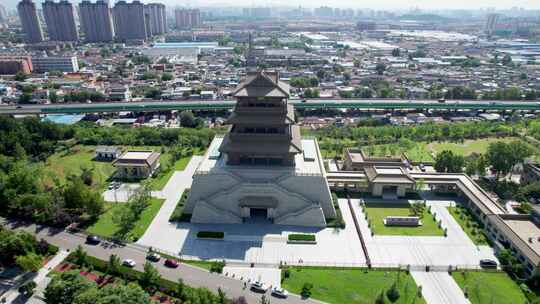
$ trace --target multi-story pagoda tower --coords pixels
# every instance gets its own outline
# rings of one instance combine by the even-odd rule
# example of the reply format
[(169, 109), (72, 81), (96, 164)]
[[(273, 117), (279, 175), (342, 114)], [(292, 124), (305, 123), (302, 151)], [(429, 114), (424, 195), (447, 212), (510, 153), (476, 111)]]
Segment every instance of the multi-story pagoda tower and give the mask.
[(191, 221), (198, 223), (218, 223), (271, 222), (277, 224), (325, 227), (327, 219), (334, 218), (336, 214), (332, 201), (319, 148), (315, 139), (302, 139), (298, 128), (295, 124), (293, 107), (287, 102), (289, 95), (289, 85), (279, 80), (278, 72), (248, 72), (247, 77), (234, 92), (237, 104), (228, 122), (231, 126), (228, 134), (213, 140), (204, 158), (195, 173), (189, 197), (183, 212), (191, 215)]
[(287, 103), (289, 95), (289, 85), (278, 80), (278, 72), (272, 73), (254, 72), (237, 88), (234, 95), (237, 99), (237, 105), (228, 121), (232, 126), (229, 133), (225, 137), (219, 151), (227, 154), (227, 164), (234, 165), (295, 166), (295, 155), (302, 152), (299, 127), (295, 123), (293, 106)]

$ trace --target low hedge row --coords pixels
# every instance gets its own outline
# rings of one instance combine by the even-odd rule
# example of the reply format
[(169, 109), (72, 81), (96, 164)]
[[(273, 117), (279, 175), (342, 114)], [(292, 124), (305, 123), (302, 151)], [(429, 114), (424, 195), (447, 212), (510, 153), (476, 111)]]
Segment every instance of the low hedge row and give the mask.
[(288, 240), (291, 241), (307, 241), (312, 242), (316, 241), (316, 238), (314, 234), (289, 234), (288, 236)]
[(219, 239), (223, 239), (224, 237), (224, 232), (216, 231), (200, 231), (197, 233), (197, 237), (200, 238), (208, 238)]

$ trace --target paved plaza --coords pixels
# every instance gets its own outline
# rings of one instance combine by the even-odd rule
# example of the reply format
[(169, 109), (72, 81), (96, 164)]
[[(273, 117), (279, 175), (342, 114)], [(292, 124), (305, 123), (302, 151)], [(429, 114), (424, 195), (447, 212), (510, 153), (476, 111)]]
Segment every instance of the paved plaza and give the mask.
[(140, 184), (136, 183), (129, 184), (125, 183), (124, 183), (120, 185), (118, 189), (110, 189), (105, 191), (104, 190), (103, 197), (106, 202), (128, 202), (131, 196), (136, 193), (136, 192), (141, 186)]
[[(217, 224), (168, 223), (169, 216), (156, 217), (147, 232), (138, 243), (147, 246), (151, 246), (170, 253), (181, 255), (185, 258), (200, 259), (224, 259), (228, 261), (277, 265), (281, 262), (290, 264), (340, 266), (365, 266), (365, 260), (361, 245), (357, 236), (347, 203), (344, 199), (340, 204), (347, 225), (346, 229), (340, 230), (329, 228), (315, 228), (294, 226), (276, 225), (269, 223)], [(287, 244), (287, 237), (288, 233), (316, 233), (317, 244)], [(225, 240), (204, 240), (196, 238), (196, 233), (202, 230), (225, 231)]]
[(372, 236), (366, 220), (359, 204), (360, 199), (353, 199), (352, 204), (358, 217), (360, 227), (367, 246), (367, 250), (374, 265), (380, 265), (395, 266), (399, 265), (448, 267), (449, 265), (467, 268), (477, 268), (481, 259), (487, 258), (496, 260), (493, 249), (488, 246), (477, 246), (473, 243), (448, 211), (447, 207), (456, 203), (451, 200), (427, 200), (426, 204), (431, 206), (432, 213), (436, 213), (436, 218), (442, 220), (442, 228), (448, 228), (448, 237), (430, 236), (388, 236), (376, 235)]
[[(275, 265), (281, 263), (308, 265), (341, 266), (365, 266), (365, 257), (354, 226), (347, 200), (339, 199), (339, 205), (347, 227), (342, 230), (330, 228), (318, 228), (278, 225), (265, 222), (253, 222), (241, 224), (216, 224), (170, 223), (168, 220), (184, 190), (191, 186), (191, 178), (202, 158), (195, 155), (184, 171), (176, 171), (163, 190), (157, 194), (167, 200), (144, 235), (137, 243), (174, 254), (181, 254), (184, 258), (201, 259), (222, 259), (234, 262), (269, 264)], [(373, 265), (388, 266), (411, 265), (419, 269), (428, 265), (442, 268), (450, 265), (468, 268), (477, 268), (480, 259), (486, 258), (495, 259), (493, 250), (487, 246), (475, 246), (445, 207), (456, 203), (452, 200), (444, 200), (431, 197), (426, 202), (442, 222), (442, 227), (448, 229), (448, 237), (426, 236), (372, 236), (359, 204), (360, 199), (351, 199), (352, 204), (357, 216), (362, 234)], [(316, 233), (317, 244), (287, 244), (288, 233)], [(225, 232), (225, 238), (221, 240), (205, 240), (196, 238), (196, 233), (202, 230), (221, 231)]]
[(470, 304), (470, 301), (466, 299), (463, 292), (451, 276), (446, 272), (435, 272), (413, 271), (410, 273), (418, 286), (422, 286), (422, 294), (427, 303), (446, 304)]

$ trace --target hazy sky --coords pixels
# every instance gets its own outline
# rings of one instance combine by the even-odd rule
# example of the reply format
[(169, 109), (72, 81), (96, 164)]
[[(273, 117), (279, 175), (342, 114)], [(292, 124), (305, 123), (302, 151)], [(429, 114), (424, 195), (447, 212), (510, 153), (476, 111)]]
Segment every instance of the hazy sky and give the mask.
[(519, 7), (531, 9), (540, 9), (540, 0), (379, 0), (375, 1), (357, 0), (258, 0), (256, 1), (250, 0), (185, 0), (181, 1), (173, 0), (162, 0), (171, 5), (186, 5), (195, 6), (198, 4), (217, 4), (226, 3), (238, 6), (261, 6), (284, 5), (300, 5), (310, 7), (322, 6), (324, 5), (334, 7), (351, 7), (381, 9), (405, 9), (417, 7), (421, 9), (446, 9), (444, 8), (458, 9), (463, 8), (468, 9), (487, 8), (491, 7), (499, 9), (503, 9), (515, 7)]
[[(379, 0), (375, 1), (357, 0), (142, 0), (142, 2), (161, 2), (169, 6), (188, 6), (192, 7), (212, 5), (227, 6), (271, 6), (275, 5), (284, 6), (290, 6), (317, 7), (322, 6), (359, 8), (380, 9), (394, 10), (395, 9), (409, 9), (413, 8), (426, 9), (472, 9), (487, 8), (506, 9), (514, 7), (519, 7), (529, 9), (540, 9), (540, 0)], [(0, 0), (0, 4), (3, 4), (11, 8), (15, 8), (16, 4), (20, 0)], [(40, 3), (45, 0), (33, 0), (34, 2)], [(80, 0), (68, 0), (74, 2), (80, 2)], [(112, 5), (115, 0), (108, 0)]]

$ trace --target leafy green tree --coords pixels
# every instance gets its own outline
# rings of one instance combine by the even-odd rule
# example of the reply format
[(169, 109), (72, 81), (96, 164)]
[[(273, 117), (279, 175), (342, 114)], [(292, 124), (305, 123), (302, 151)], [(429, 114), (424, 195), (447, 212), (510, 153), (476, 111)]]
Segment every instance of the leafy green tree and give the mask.
[(81, 167), (81, 171), (80, 175), (81, 179), (85, 185), (90, 186), (93, 184), (93, 178), (94, 168), (85, 167)]
[(301, 292), (301, 296), (304, 298), (309, 298), (311, 296), (312, 292), (313, 284), (307, 282), (303, 284)]
[(173, 79), (173, 77), (171, 73), (163, 73), (161, 77), (161, 80), (164, 81), (169, 81)]
[(517, 140), (510, 143), (506, 143), (501, 141), (490, 143), (487, 150), (486, 155), (487, 162), (491, 165), (492, 169), (496, 171), (498, 178), (500, 174), (507, 175), (516, 164), (523, 162), (524, 159), (532, 154), (531, 148), (525, 143), (519, 140)]
[(0, 264), (6, 265), (10, 265), (15, 263), (17, 257), (22, 256), (26, 256), (27, 254), (36, 252), (37, 241), (34, 236), (28, 233), (23, 231), (19, 231), (15, 232), (5, 229), (0, 229)]
[(386, 303), (385, 298), (385, 292), (386, 291), (382, 290), (381, 291), (378, 295), (375, 301), (375, 304), (384, 304)]
[(23, 94), (19, 96), (18, 104), (28, 104), (30, 103), (32, 99), (32, 95), (28, 93), (23, 93)]
[(191, 111), (184, 111), (180, 113), (180, 125), (184, 127), (193, 128), (197, 126), (197, 121), (194, 115)]
[(386, 66), (384, 63), (377, 63), (375, 69), (376, 70), (378, 75), (383, 75), (387, 67)]
[(149, 296), (141, 287), (134, 283), (130, 283), (126, 285), (118, 284), (110, 284), (101, 289), (100, 296), (95, 303), (98, 304), (123, 304), (127, 303), (140, 304), (149, 304), (153, 303)]
[(161, 277), (159, 273), (156, 269), (150, 262), (146, 262), (144, 266), (144, 271), (141, 276), (139, 280), (139, 282), (142, 288), (146, 290), (151, 290), (158, 287)]
[(121, 272), (121, 264), (120, 259), (117, 255), (113, 254), (112, 253), (109, 257), (108, 263), (107, 264), (106, 273), (112, 275), (119, 275)]
[(24, 72), (20, 71), (15, 74), (14, 79), (16, 81), (22, 82), (26, 80), (27, 79), (27, 75)]
[(459, 155), (455, 155), (451, 150), (445, 150), (437, 154), (434, 167), (437, 172), (445, 172), (452, 173), (461, 172), (465, 162), (463, 157)]
[(88, 256), (86, 252), (82, 247), (83, 246), (79, 245), (76, 248), (76, 249), (73, 254), (73, 259), (75, 264), (82, 266), (83, 266), (87, 265), (88, 261)]
[(400, 297), (400, 293), (397, 287), (397, 284), (394, 282), (386, 294), (389, 300), (393, 303), (397, 301)]
[(77, 270), (72, 270), (53, 277), (51, 281), (47, 286), (44, 293), (44, 301), (48, 304), (70, 304), (74, 303), (77, 296), (87, 291), (88, 290), (96, 287), (95, 283), (89, 281), (80, 275)]
[(163, 92), (159, 89), (155, 87), (152, 87), (145, 90), (144, 93), (145, 98), (159, 99), (161, 97), (162, 93)]
[(53, 103), (57, 103), (59, 100), (59, 98), (55, 90), (51, 90), (48, 97), (50, 102)]
[(38, 255), (32, 252), (30, 252), (25, 255), (20, 256), (16, 257), (16, 262), (19, 267), (25, 271), (32, 272), (36, 272), (41, 268), (43, 258)]

